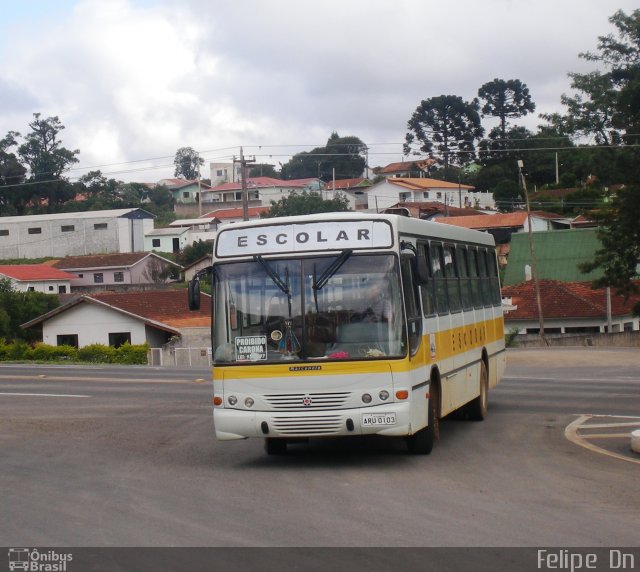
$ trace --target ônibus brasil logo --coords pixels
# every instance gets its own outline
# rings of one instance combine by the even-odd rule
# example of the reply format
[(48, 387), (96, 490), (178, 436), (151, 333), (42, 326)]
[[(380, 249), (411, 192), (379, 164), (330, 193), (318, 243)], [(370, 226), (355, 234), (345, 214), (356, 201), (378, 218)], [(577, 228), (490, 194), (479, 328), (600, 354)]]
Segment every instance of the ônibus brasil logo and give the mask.
[(62, 553), (54, 550), (38, 551), (38, 549), (20, 548), (10, 548), (8, 554), (10, 571), (55, 572), (64, 572), (68, 571), (67, 564), (73, 560), (72, 554), (68, 553)]

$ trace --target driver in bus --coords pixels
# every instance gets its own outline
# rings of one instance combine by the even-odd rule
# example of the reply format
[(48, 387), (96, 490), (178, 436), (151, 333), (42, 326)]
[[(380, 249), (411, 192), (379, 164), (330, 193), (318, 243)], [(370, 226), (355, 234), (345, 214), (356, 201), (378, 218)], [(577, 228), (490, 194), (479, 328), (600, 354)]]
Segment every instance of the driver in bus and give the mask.
[(368, 290), (364, 306), (365, 310), (357, 316), (356, 321), (365, 322), (391, 322), (393, 317), (392, 310), (392, 305), (387, 291), (384, 290), (379, 283), (374, 283)]

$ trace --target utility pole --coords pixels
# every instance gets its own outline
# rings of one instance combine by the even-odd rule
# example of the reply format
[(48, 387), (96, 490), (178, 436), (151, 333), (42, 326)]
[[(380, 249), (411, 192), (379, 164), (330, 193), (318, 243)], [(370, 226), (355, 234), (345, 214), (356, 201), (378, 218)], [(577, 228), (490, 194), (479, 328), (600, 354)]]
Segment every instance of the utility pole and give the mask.
[[(240, 158), (239, 162), (241, 167), (241, 182), (242, 198), (243, 218), (244, 222), (249, 220), (248, 205), (248, 194), (246, 178), (246, 169), (247, 163), (251, 163), (255, 162), (255, 158), (251, 159), (245, 159), (244, 156), (242, 147), (240, 147)], [(234, 158), (234, 163), (236, 162)]]
[(519, 173), (524, 193), (527, 213), (529, 242), (531, 261), (531, 269), (536, 297), (539, 321), (539, 334), (546, 346), (548, 344), (544, 335), (544, 322), (541, 298), (537, 272), (537, 263), (534, 250), (534, 246), (532, 234), (532, 226), (529, 200), (525, 177), (523, 170), (523, 160), (517, 160), (517, 164), (519, 169)]

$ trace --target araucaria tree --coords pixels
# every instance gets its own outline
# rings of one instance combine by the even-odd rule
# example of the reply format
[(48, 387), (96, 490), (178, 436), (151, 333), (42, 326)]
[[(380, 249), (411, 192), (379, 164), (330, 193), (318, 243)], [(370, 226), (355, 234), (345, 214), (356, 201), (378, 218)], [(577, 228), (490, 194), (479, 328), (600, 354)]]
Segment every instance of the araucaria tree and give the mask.
[(446, 169), (451, 165), (461, 165), (471, 162), (475, 157), (475, 141), (481, 138), (484, 132), (479, 113), (479, 103), (476, 98), (471, 102), (465, 102), (460, 96), (442, 95), (422, 101), (413, 114), (407, 124), (408, 132), (405, 137), (404, 154), (425, 154), (434, 159)]
[(204, 163), (204, 160), (199, 155), (197, 151), (190, 147), (181, 147), (176, 152), (174, 160), (175, 169), (174, 174), (175, 177), (181, 177), (188, 180), (193, 180), (199, 178), (200, 168)]
[(517, 118), (525, 115), (535, 110), (535, 105), (532, 100), (527, 86), (518, 79), (504, 80), (496, 78), (492, 81), (486, 83), (479, 88), (478, 93), (478, 97), (485, 102), (481, 110), (483, 116), (496, 117), (500, 119), (500, 133), (502, 140), (506, 139), (507, 123), (507, 118)]
[(63, 147), (57, 135), (65, 128), (57, 116), (41, 119), (40, 113), (34, 113), (34, 120), (29, 125), (32, 131), (25, 138), (25, 142), (18, 148), (18, 153), (24, 164), (28, 167), (29, 173), (27, 180), (31, 185), (23, 188), (22, 204), (18, 205), (18, 212), (22, 212), (28, 202), (34, 203), (45, 202), (49, 212), (56, 212), (56, 208), (74, 196), (75, 191), (67, 179), (63, 177), (63, 173), (73, 164), (78, 162), (77, 156), (80, 150), (72, 151)]

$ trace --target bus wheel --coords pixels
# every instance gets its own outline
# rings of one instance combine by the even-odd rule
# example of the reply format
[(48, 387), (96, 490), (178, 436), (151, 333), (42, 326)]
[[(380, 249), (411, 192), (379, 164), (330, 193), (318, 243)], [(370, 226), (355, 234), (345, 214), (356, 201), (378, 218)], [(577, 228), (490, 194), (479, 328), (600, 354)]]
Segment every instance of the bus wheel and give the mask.
[(481, 360), (480, 383), (480, 395), (470, 402), (467, 407), (468, 418), (474, 421), (482, 421), (487, 417), (488, 405), (488, 371), (485, 362)]
[(281, 455), (286, 453), (287, 447), (287, 442), (285, 439), (267, 438), (265, 440), (265, 450), (268, 455)]
[(414, 434), (407, 437), (407, 446), (410, 453), (426, 455), (431, 453), (435, 442), (439, 439), (439, 394), (437, 385), (432, 382), (430, 389), (430, 394), (428, 414), (428, 425)]

